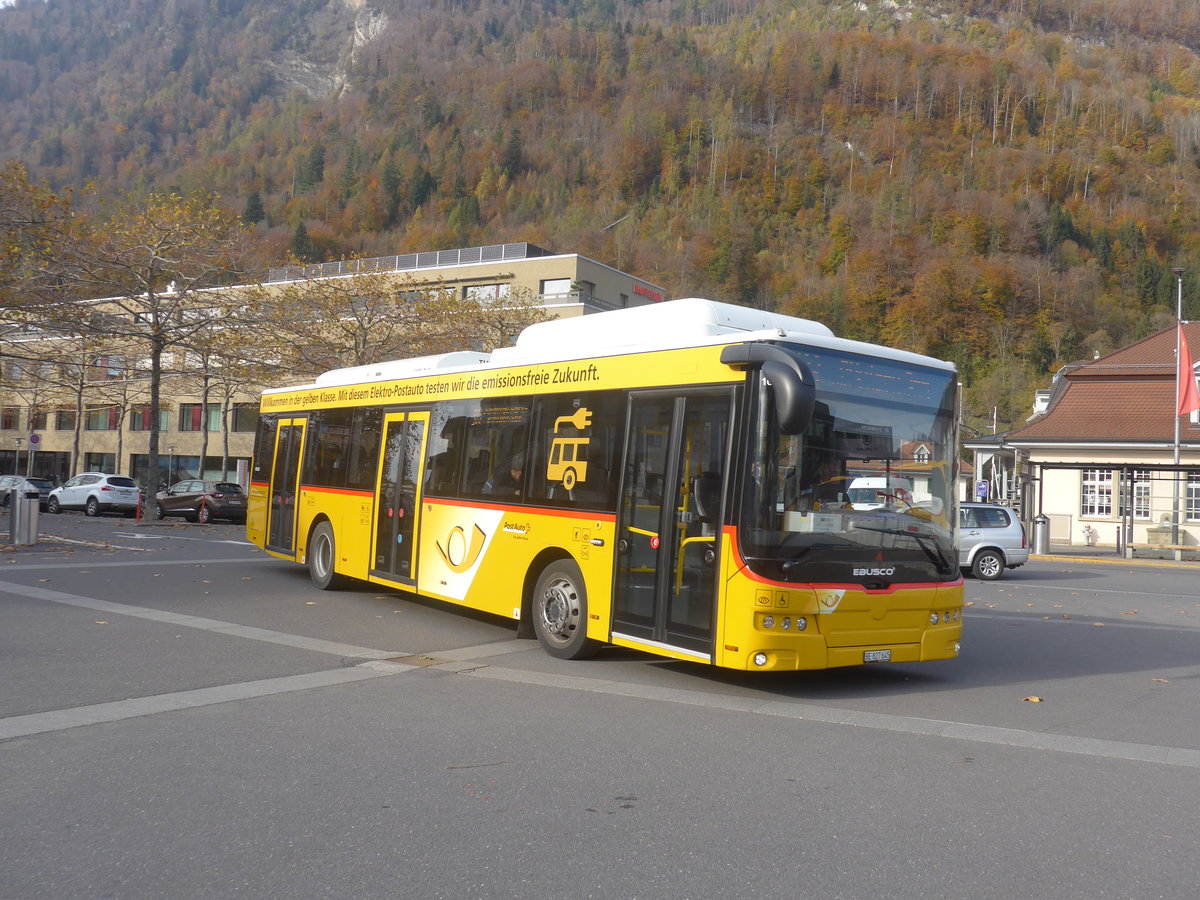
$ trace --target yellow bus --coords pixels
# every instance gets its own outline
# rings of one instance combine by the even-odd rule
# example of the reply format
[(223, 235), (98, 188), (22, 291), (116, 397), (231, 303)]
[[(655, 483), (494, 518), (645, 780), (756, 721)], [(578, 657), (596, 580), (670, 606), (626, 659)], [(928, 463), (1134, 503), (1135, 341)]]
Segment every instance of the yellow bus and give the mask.
[[(959, 651), (963, 583), (957, 560), (957, 378), (952, 364), (906, 352), (837, 338), (821, 323), (691, 298), (533, 325), (511, 346), (486, 354), (458, 353), (330, 371), (311, 384), (263, 394), (249, 496), (248, 538), (273, 556), (307, 565), (316, 588), (331, 589), (353, 579), (514, 619), (520, 635), (535, 636), (552, 656), (573, 660), (606, 644), (738, 670), (779, 671), (955, 658)], [(850, 504), (846, 486), (857, 476), (902, 479), (911, 486), (861, 510)]]

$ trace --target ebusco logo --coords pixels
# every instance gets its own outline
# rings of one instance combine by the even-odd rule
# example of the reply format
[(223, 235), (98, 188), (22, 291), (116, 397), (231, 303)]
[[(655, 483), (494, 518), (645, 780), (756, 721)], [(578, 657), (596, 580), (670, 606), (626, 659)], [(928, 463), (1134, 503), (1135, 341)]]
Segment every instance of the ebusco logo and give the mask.
[(893, 576), (897, 568), (893, 567), (883, 567), (881, 568), (853, 568), (853, 575), (857, 577), (868, 576)]

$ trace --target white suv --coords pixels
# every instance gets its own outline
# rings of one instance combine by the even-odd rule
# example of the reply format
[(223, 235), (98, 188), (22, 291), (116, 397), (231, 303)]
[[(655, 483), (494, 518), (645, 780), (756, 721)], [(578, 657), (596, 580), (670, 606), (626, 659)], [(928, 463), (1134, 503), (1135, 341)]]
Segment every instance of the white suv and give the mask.
[(967, 502), (959, 505), (960, 527), (960, 567), (982, 580), (994, 580), (1000, 578), (1006, 568), (1014, 568), (1025, 564), (1030, 556), (1023, 525), (1013, 510), (999, 505)]
[(121, 512), (128, 516), (134, 515), (138, 507), (140, 492), (135, 481), (130, 477), (100, 473), (82, 473), (51, 491), (47, 501), (47, 508), (50, 513), (58, 513), (65, 509), (83, 509), (88, 516), (96, 516), (105, 511)]

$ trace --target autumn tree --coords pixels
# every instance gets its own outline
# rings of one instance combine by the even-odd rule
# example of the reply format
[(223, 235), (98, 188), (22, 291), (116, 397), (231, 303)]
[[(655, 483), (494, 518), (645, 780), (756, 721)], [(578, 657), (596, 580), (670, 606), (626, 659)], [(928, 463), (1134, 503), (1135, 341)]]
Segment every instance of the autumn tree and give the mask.
[(528, 325), (548, 318), (543, 308), (517, 290), (493, 298), (463, 297), (460, 291), (443, 284), (420, 283), (402, 273), (368, 273), (332, 278), (312, 277), (286, 283), (249, 287), (239, 299), (242, 311), (236, 327), (252, 330), (260, 359), (268, 363), (276, 379), (311, 378), (325, 370), (459, 350), (487, 351), (510, 342)]
[(13, 159), (0, 168), (0, 305), (8, 322), (19, 321), (25, 313), (54, 296), (59, 287), (60, 247), (72, 230), (71, 194), (58, 195), (46, 185), (31, 182), (24, 166)]
[(66, 246), (67, 270), (75, 295), (103, 299), (55, 304), (47, 326), (119, 341), (130, 360), (146, 359), (150, 414), (148, 477), (153, 479), (159, 468), (159, 419), (165, 352), (172, 347), (185, 347), (198, 335), (229, 316), (229, 293), (220, 289), (237, 279), (246, 250), (245, 235), (236, 216), (220, 207), (216, 197), (200, 191), (186, 196), (153, 193), (144, 200), (126, 199), (114, 209), (97, 208), (83, 215), (78, 236)]

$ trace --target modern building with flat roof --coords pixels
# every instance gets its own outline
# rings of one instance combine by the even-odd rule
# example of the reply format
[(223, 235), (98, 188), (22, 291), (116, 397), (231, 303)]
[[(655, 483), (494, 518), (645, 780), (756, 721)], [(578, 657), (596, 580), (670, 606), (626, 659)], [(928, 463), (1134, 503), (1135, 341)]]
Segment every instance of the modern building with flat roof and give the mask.
[[(0, 335), (0, 473), (38, 474), (60, 481), (86, 470), (141, 476), (148, 464), (150, 425), (146, 387), (149, 376), (142, 349), (131, 346), (127, 353), (96, 353), (83, 363), (82, 396), (78, 399), (51, 385), (46, 361), (53, 358), (45, 341), (62, 339), (14, 329)], [(530, 243), (512, 243), (271, 269), (262, 284), (266, 287), (304, 280), (334, 279), (370, 273), (403, 277), (408, 287), (432, 287), (455, 291), (463, 299), (485, 302), (513, 298), (564, 318), (659, 302), (665, 298), (665, 288), (581, 255), (555, 253)], [(182, 478), (235, 478), (251, 457), (259, 398), (257, 390), (244, 389), (202, 402), (198, 364), (187, 353), (177, 352), (162, 385), (158, 451), (172, 482)], [(101, 300), (89, 303), (97, 310), (104, 305)]]

